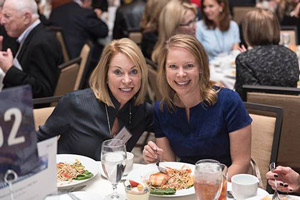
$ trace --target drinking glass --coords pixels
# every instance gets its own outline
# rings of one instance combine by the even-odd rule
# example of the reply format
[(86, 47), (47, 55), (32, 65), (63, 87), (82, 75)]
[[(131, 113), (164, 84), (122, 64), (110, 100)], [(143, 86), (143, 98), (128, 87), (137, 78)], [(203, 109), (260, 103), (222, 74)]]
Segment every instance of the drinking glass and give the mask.
[(286, 46), (284, 47), (289, 47), (291, 40), (291, 39), (290, 35), (286, 33), (282, 33), (281, 35), (282, 45)]
[(105, 200), (125, 200), (125, 196), (117, 193), (117, 186), (121, 179), (125, 168), (126, 162), (126, 150), (125, 145), (122, 140), (114, 139), (109, 139), (111, 140), (107, 140), (102, 143), (101, 158), (101, 162), (103, 170), (107, 178), (111, 183), (113, 188), (113, 193), (105, 197)]
[(222, 170), (223, 177), (222, 188), (221, 193), (218, 199), (219, 200), (226, 200), (227, 198), (227, 187), (228, 173), (228, 169), (226, 165), (221, 163), (220, 163)]
[(219, 197), (220, 193), (222, 189), (223, 177), (223, 173), (222, 168), (219, 162), (215, 160), (207, 159), (203, 159), (205, 160), (200, 160), (196, 163), (195, 172), (195, 189), (196, 195), (198, 200), (217, 200)]

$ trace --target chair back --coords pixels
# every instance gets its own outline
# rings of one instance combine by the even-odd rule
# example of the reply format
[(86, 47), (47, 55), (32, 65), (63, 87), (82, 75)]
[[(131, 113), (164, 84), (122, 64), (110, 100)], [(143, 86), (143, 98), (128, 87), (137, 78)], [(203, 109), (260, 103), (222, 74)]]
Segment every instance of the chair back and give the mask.
[(251, 125), (252, 129), (251, 156), (257, 165), (261, 174), (260, 176), (263, 188), (271, 192), (271, 187), (267, 184), (267, 180), (265, 175), (269, 170), (269, 166), (271, 162), (276, 162), (277, 160), (278, 150), (281, 130), (282, 122), (282, 118), (283, 112), (282, 108), (271, 106), (259, 104), (250, 103), (246, 102), (244, 104), (248, 111), (253, 121)]
[(300, 152), (300, 114), (300, 88), (292, 88), (265, 86), (243, 86), (243, 90), (246, 90), (247, 94), (247, 101), (252, 102), (282, 107), (284, 111), (283, 118), (282, 132), (279, 147), (278, 160), (278, 164), (291, 167), (298, 172), (300, 172), (300, 162), (299, 158)]
[(135, 42), (137, 45), (140, 45), (142, 40), (142, 33), (138, 31), (139, 32), (129, 32), (128, 38)]
[(77, 90), (82, 88), (84, 83), (83, 83), (84, 81), (88, 66), (90, 63), (92, 46), (93, 46), (91, 42), (89, 40), (83, 47), (80, 54), (81, 62), (78, 73), (76, 80), (76, 82), (74, 86), (74, 90)]
[(62, 31), (61, 27), (53, 26), (49, 26), (50, 29), (56, 32), (56, 36), (60, 44), (61, 44), (62, 50), (64, 61), (64, 62), (68, 62), (70, 60), (66, 45), (65, 39)]
[(298, 39), (297, 26), (281, 26), (280, 35), (280, 44), (288, 46), (294, 46), (298, 45)]
[(59, 66), (60, 70), (61, 70), (60, 73), (57, 84), (54, 94), (54, 96), (62, 96), (66, 94), (68, 92), (74, 91), (74, 89), (76, 81), (78, 75), (79, 67), (81, 60), (82, 59), (78, 57), (78, 58), (73, 59), (68, 62), (63, 64)]
[(242, 21), (246, 13), (254, 8), (254, 6), (234, 6), (233, 9), (233, 19), (237, 24), (241, 24)]
[(160, 100), (162, 98), (159, 89), (157, 82), (157, 73), (156, 68), (157, 70), (157, 65), (153, 62), (150, 60), (146, 58), (146, 62), (148, 67), (148, 83), (147, 92), (151, 102), (153, 103), (157, 100)]
[(33, 110), (34, 121), (35, 125), (35, 130), (38, 131), (39, 127), (39, 126), (44, 125), (46, 121), (49, 117), (53, 111), (55, 107), (47, 107), (43, 108), (38, 108)]

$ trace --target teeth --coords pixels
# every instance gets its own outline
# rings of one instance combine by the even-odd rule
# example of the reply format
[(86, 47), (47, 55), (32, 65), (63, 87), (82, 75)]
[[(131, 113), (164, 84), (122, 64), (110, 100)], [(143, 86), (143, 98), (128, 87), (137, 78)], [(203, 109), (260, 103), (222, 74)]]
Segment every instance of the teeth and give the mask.
[(127, 92), (131, 91), (133, 89), (131, 88), (121, 88), (122, 91)]
[(188, 83), (190, 81), (186, 81), (184, 82), (177, 82), (177, 84), (182, 85), (184, 85)]

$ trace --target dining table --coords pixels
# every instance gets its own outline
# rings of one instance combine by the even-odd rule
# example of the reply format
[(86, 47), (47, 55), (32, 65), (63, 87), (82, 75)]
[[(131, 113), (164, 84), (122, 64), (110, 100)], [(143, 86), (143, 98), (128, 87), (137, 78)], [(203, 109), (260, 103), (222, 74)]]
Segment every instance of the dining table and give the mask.
[[(99, 173), (92, 179), (86, 183), (85, 182), (85, 187), (80, 191), (85, 191), (85, 192), (93, 194), (93, 196), (96, 196), (100, 198), (98, 199), (104, 199), (104, 197), (110, 194), (112, 194), (113, 190), (112, 189), (112, 184), (102, 175), (101, 170), (101, 161), (96, 161), (97, 165), (99, 165)], [(172, 196), (160, 196), (162, 197), (156, 196), (150, 195), (150, 196), (149, 200), (164, 200), (168, 199), (185, 200), (195, 200), (197, 199), (195, 194), (194, 194), (189, 195), (176, 197)], [(119, 183), (117, 189), (118, 194), (125, 195), (124, 181), (126, 180), (126, 175)], [(253, 200), (259, 200), (261, 199), (268, 194), (265, 190), (261, 189), (260, 188), (257, 195), (258, 196), (250, 199)], [(133, 164), (133, 170), (143, 167), (146, 164)], [(227, 191), (231, 191), (231, 184), (230, 181), (227, 185)], [(234, 198), (227, 197), (227, 200), (234, 200)]]

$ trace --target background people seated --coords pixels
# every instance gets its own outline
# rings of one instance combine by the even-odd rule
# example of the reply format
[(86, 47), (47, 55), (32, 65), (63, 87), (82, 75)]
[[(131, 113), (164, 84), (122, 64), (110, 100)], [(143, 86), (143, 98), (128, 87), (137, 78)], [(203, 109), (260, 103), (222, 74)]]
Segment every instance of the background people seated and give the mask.
[(232, 21), (230, 14), (227, 0), (203, 0), (201, 3), (201, 8), (202, 20), (197, 23), (196, 38), (201, 42), (204, 47), (206, 52), (211, 60), (219, 54), (223, 53), (227, 53), (233, 50), (238, 49), (240, 41), (239, 28), (236, 22)]
[(147, 80), (147, 68), (145, 60), (138, 46), (131, 40), (124, 38), (124, 39), (113, 41), (105, 47), (98, 65), (93, 72), (90, 81), (91, 88), (70, 93), (61, 99), (51, 115), (46, 122), (44, 126), (41, 126), (38, 132), (38, 139), (42, 140), (59, 135), (62, 135), (58, 141), (58, 153), (66, 153), (77, 154), (87, 156), (96, 160), (100, 160), (101, 146), (102, 142), (113, 137), (125, 126), (132, 135), (126, 145), (127, 151), (131, 151), (144, 131), (151, 131), (152, 125), (153, 107), (149, 104), (144, 102)]
[(269, 171), (266, 175), (267, 180), (268, 178), (268, 182), (272, 187), (274, 190), (275, 188), (274, 182), (276, 178), (277, 184), (277, 189), (282, 192), (286, 192), (288, 193), (292, 192), (298, 194), (299, 196), (300, 192), (300, 175), (292, 169), (289, 167), (278, 166), (274, 171)]
[[(108, 27), (101, 19), (97, 17), (96, 13), (91, 9), (91, 0), (75, 0), (53, 9), (50, 16), (50, 21), (52, 25), (61, 27), (64, 35), (68, 52), (71, 59), (79, 56), (83, 46), (89, 39), (97, 46), (97, 38), (105, 38), (108, 34)], [(95, 59), (98, 61), (101, 51)], [(100, 48), (99, 46), (96, 47)]]
[(240, 54), (236, 59), (236, 81), (235, 90), (241, 95), (243, 94), (242, 87), (244, 84), (255, 85), (263, 85), (289, 87), (297, 87), (297, 83), (299, 79), (299, 69), (297, 55), (292, 51), (284, 46), (278, 45), (280, 40), (280, 26), (277, 17), (270, 10), (264, 10), (260, 8), (257, 8), (246, 13), (243, 23), (243, 33), (248, 46), (251, 46), (252, 48)]
[(156, 63), (158, 63), (158, 59), (160, 56), (159, 52), (163, 47), (168, 39), (173, 35), (181, 33), (183, 34), (187, 34), (195, 36), (196, 24), (196, 17), (197, 11), (196, 7), (192, 4), (178, 0), (171, 0), (163, 9), (160, 15), (159, 20), (159, 35), (158, 40), (154, 47), (152, 55), (152, 60)]
[(142, 37), (141, 46), (142, 52), (143, 54), (146, 58), (151, 59), (151, 56), (155, 45), (158, 39), (158, 29), (159, 17), (162, 10), (169, 1), (170, 0), (148, 0), (142, 17), (141, 24)]
[(37, 11), (37, 3), (33, 0), (22, 0), (22, 3), (18, 0), (6, 0), (3, 7), (1, 23), (3, 24), (7, 32), (8, 36), (19, 38), (16, 40), (20, 43), (20, 47), (14, 59), (10, 49), (0, 52), (0, 67), (6, 74), (3, 80), (4, 88), (28, 84), (32, 86), (33, 98), (49, 96), (52, 96), (57, 83), (59, 72), (58, 65), (62, 63), (62, 52), (60, 44), (56, 38), (55, 33), (49, 30), (40, 23), (39, 17)]
[(158, 75), (158, 83), (162, 96), (162, 101), (155, 104), (154, 111), (154, 131), (156, 139), (156, 144), (151, 141), (144, 148), (143, 155), (146, 162), (156, 162), (160, 155), (164, 161), (175, 161), (178, 156), (181, 162), (186, 162), (194, 164), (201, 159), (215, 159), (229, 167), (229, 181), (232, 175), (240, 173), (247, 173), (250, 164), (251, 144), (251, 119), (238, 94), (234, 91), (216, 86), (214, 82), (209, 80), (209, 71), (208, 58), (203, 47), (195, 37), (185, 34), (178, 34), (170, 38), (160, 52)]
[(146, 3), (145, 0), (134, 0), (130, 3), (121, 5), (117, 10), (114, 24), (113, 33), (113, 39), (118, 39), (126, 37), (128, 37), (129, 33), (131, 30), (135, 31), (139, 31), (140, 29), (140, 23), (142, 16), (143, 15)]

